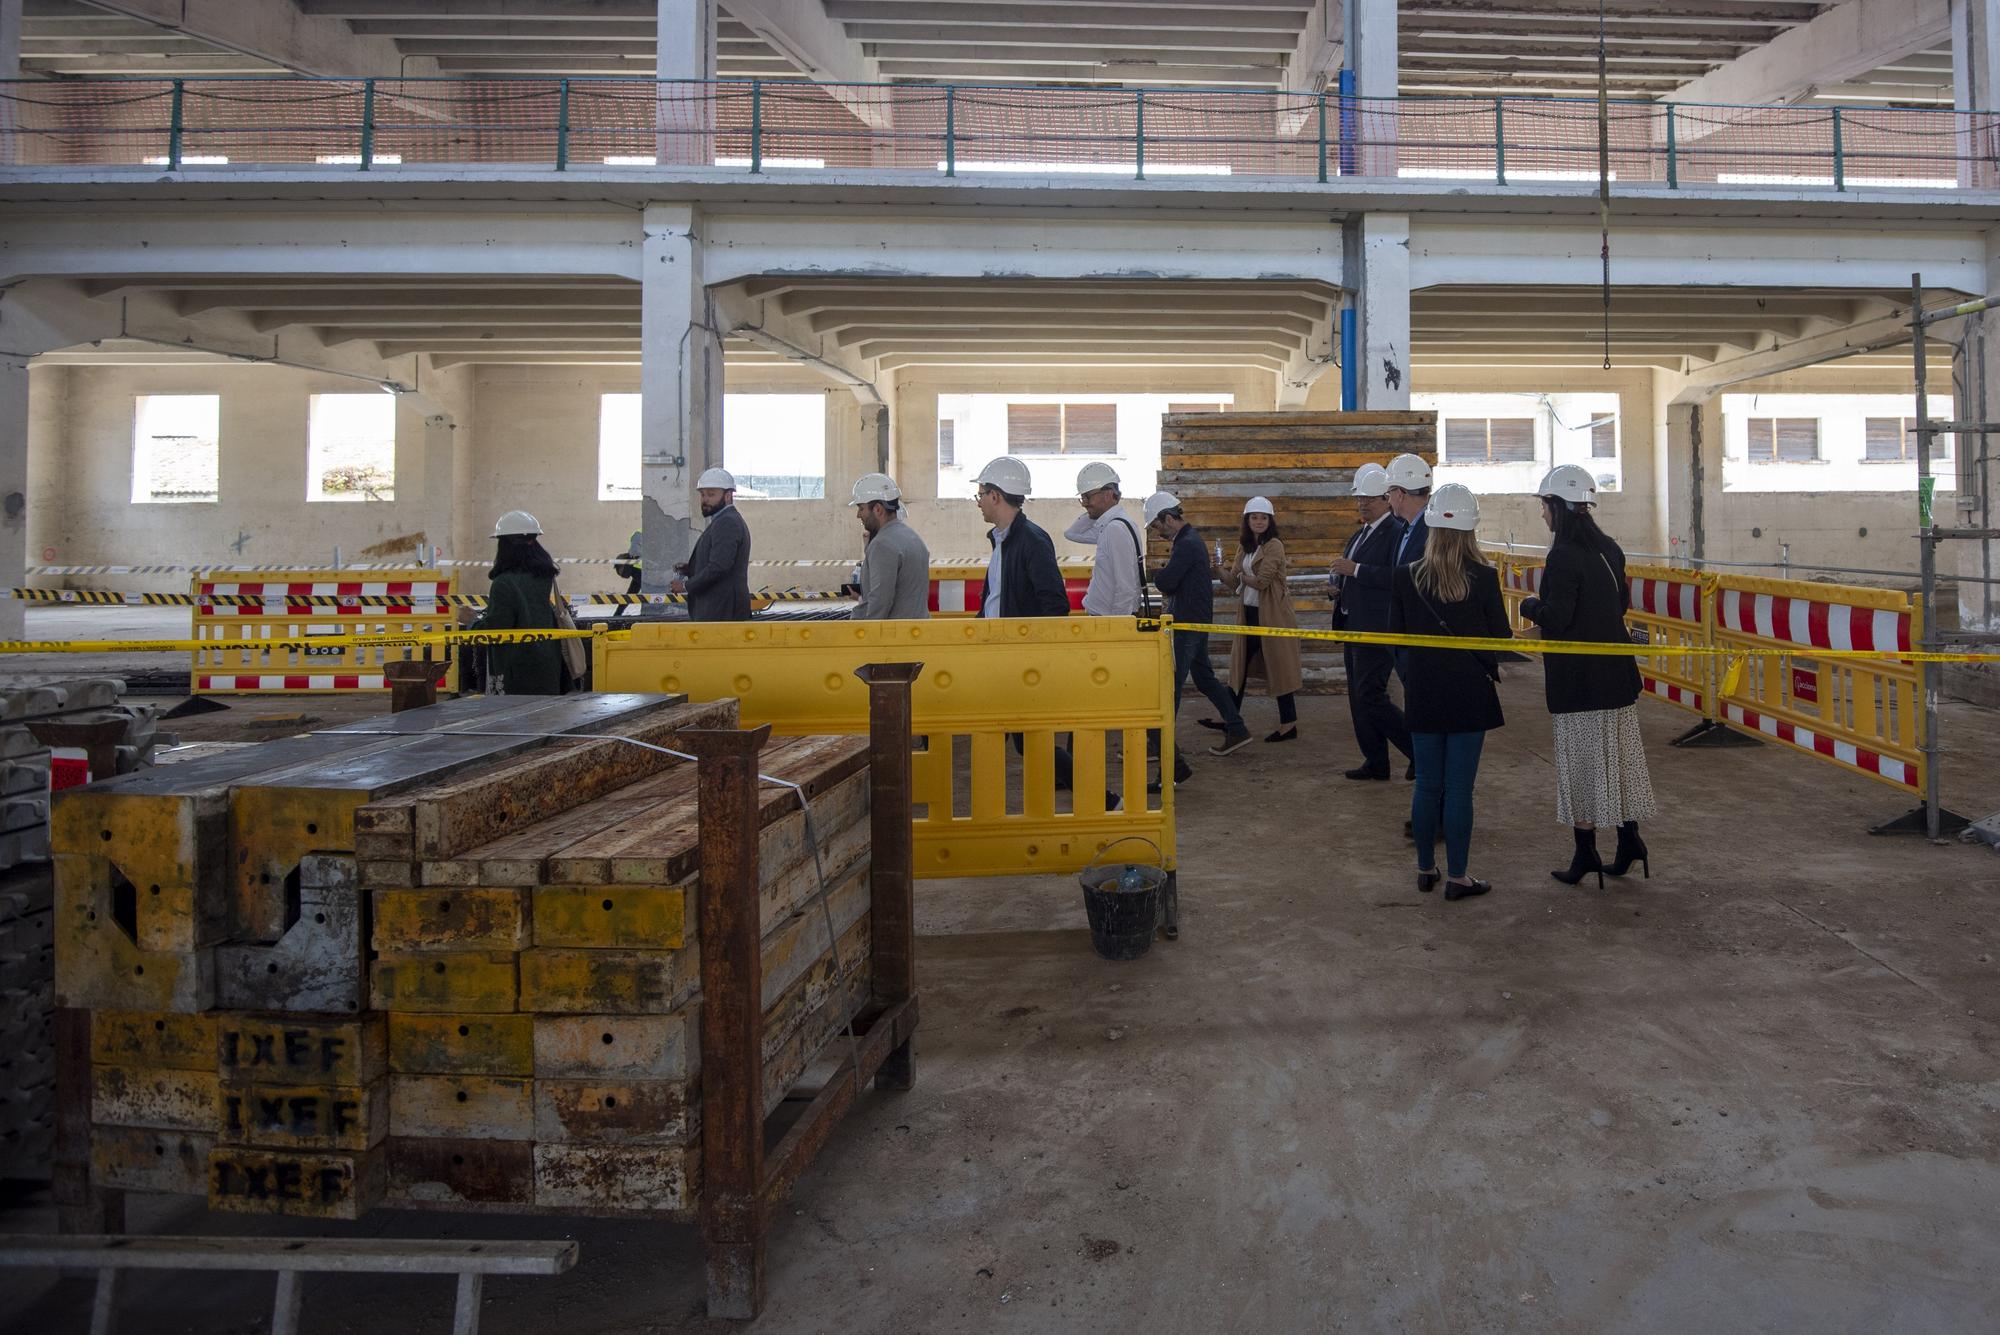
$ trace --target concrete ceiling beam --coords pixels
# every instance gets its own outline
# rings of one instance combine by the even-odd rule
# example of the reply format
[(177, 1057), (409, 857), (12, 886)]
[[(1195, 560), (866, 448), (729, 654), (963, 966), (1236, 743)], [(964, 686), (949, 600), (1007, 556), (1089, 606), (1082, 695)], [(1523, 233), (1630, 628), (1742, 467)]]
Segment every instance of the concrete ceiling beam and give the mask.
[(526, 19), (476, 19), (443, 17), (420, 19), (351, 19), (348, 25), (356, 34), (398, 39), (476, 37), (497, 40), (549, 42), (590, 42), (604, 40), (631, 39), (655, 42), (658, 24), (653, 20), (622, 20), (578, 21)]
[(1028, 336), (1050, 331), (1096, 330), (1117, 337), (1129, 330), (1211, 332), (1220, 337), (1244, 332), (1279, 333), (1302, 340), (1312, 335), (1314, 324), (1307, 320), (1260, 316), (1254, 313), (1229, 317), (1168, 315), (1096, 317), (1058, 312), (990, 314), (968, 324), (940, 318), (939, 312), (912, 313), (906, 318), (885, 320), (876, 315), (857, 316), (834, 329), (815, 332), (831, 332), (837, 345), (847, 346), (895, 331), (926, 332), (957, 329), (1003, 330)]
[[(1814, 18), (1775, 36), (1771, 41), (1676, 89), (1672, 100), (1737, 106), (1793, 102), (1809, 98), (1823, 85), (1843, 82), (1951, 38), (1951, 0), (1845, 0)], [(1720, 124), (1690, 125), (1688, 138), (1699, 138)]]
[(1240, 6), (1217, 3), (1185, 8), (1149, 5), (1142, 8), (1104, 4), (1021, 3), (999, 6), (988, 3), (960, 6), (944, 4), (903, 5), (870, 0), (825, 0), (829, 16), (847, 24), (851, 34), (859, 24), (922, 27), (943, 23), (988, 23), (1036, 29), (1140, 26), (1153, 32), (1255, 32), (1287, 34), (1287, 45), (1300, 26), (1295, 9)]
[(1232, 320), (1272, 318), (1309, 324), (1324, 317), (1332, 303), (1303, 298), (1241, 299), (1174, 299), (1169, 293), (1154, 297), (1094, 298), (1084, 295), (1076, 297), (954, 298), (930, 302), (908, 299), (867, 302), (856, 300), (783, 298), (780, 309), (807, 319), (814, 332), (828, 333), (865, 321), (877, 323), (934, 323), (943, 316), (981, 315), (982, 320), (1031, 318), (1111, 324), (1153, 321), (1160, 318)]
[[(994, 44), (1021, 47), (1069, 49), (1088, 47), (1159, 51), (1165, 44), (1163, 36), (1150, 26), (1085, 28), (1043, 27), (990, 22), (909, 24), (848, 23), (849, 34), (879, 55), (897, 54), (902, 47), (942, 44)], [(1210, 32), (1173, 32), (1170, 38), (1206, 52), (1288, 53), (1294, 46), (1294, 38), (1286, 32), (1240, 32), (1221, 30)]]
[(327, 77), (392, 77), (433, 73), (436, 68), (423, 60), (409, 65), (390, 39), (358, 36), (338, 19), (303, 9), (290, 0), (266, 0), (246, 5), (237, 0), (78, 0), (89, 7), (125, 18), (153, 24), (171, 34), (195, 38), (219, 49), (265, 61), (300, 74)]
[(937, 61), (881, 57), (884, 76), (922, 80), (972, 81), (1033, 84), (1054, 82), (1185, 87), (1194, 86), (1273, 87), (1280, 69), (1269, 65), (1215, 65), (1147, 64), (1134, 61), (1067, 64), (1043, 63), (998, 63), (974, 58), (952, 64), (947, 73)]
[(526, 17), (588, 21), (614, 21), (620, 19), (657, 19), (657, 0), (533, 0), (525, 4), (518, 0), (292, 0), (305, 14), (338, 19), (369, 18), (427, 20), (449, 17), (489, 18), (494, 17)]
[(636, 322), (626, 325), (504, 326), (492, 331), (480, 326), (313, 326), (329, 347), (352, 342), (393, 342), (414, 345), (459, 345), (475, 341), (490, 345), (523, 345), (558, 347), (575, 344), (593, 347), (621, 346), (627, 342), (637, 347), (641, 329)]
[[(834, 85), (878, 83), (884, 75), (873, 55), (850, 37), (841, 24), (828, 17), (822, 0), (720, 0), (724, 9), (809, 78)], [(890, 128), (890, 112), (868, 89), (829, 88), (831, 95), (865, 123), (879, 129)]]
[[(411, 310), (406, 312), (375, 310), (255, 310), (251, 316), (252, 326), (264, 332), (294, 325), (311, 325), (324, 330), (369, 328), (378, 329), (457, 327), (607, 327), (607, 320), (628, 312), (595, 308), (495, 308), (484, 308)], [(639, 311), (633, 307), (626, 322), (635, 330), (639, 325)]]

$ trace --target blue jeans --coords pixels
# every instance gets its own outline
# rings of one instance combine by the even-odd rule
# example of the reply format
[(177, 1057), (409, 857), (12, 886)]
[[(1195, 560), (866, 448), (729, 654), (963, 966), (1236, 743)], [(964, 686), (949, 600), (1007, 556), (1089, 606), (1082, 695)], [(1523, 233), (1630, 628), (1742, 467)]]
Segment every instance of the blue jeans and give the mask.
[(1473, 821), (1473, 793), (1485, 732), (1419, 733), (1411, 734), (1416, 772), (1411, 814), (1412, 829), (1420, 870), (1432, 870), (1424, 864), (1432, 859), (1441, 808), (1449, 877), (1466, 876)]
[(1228, 735), (1239, 735), (1246, 730), (1233, 695), (1215, 674), (1208, 653), (1208, 633), (1174, 630), (1173, 635), (1174, 665), (1174, 700), (1177, 713), (1183, 685), (1191, 676), (1196, 687), (1215, 707)]

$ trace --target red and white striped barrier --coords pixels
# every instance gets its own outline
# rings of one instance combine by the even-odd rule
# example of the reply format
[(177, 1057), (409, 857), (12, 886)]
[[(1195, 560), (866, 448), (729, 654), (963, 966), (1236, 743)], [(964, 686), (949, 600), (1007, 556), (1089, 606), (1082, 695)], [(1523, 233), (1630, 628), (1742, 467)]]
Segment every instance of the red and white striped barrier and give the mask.
[(1703, 623), (1702, 586), (1697, 582), (1628, 575), (1632, 611), (1689, 623), (1698, 626)]
[(1726, 700), (1723, 706), (1725, 720), (1748, 731), (1754, 731), (1812, 752), (1880, 778), (1915, 790), (1920, 787), (1918, 767), (1850, 742), (1839, 740), (1804, 726), (1753, 711)]
[[(979, 615), (985, 596), (985, 580), (982, 572), (971, 578), (931, 579), (928, 602), (929, 610), (936, 615)], [(1088, 578), (1065, 578), (1065, 587), (1072, 613), (1081, 612), (1083, 599), (1089, 585)]]
[(387, 681), (382, 673), (368, 674), (201, 674), (194, 679), (196, 692), (286, 692), (387, 690)]
[(1718, 599), (1718, 629), (1811, 648), (1887, 652), (1912, 650), (1912, 617), (1906, 612), (1723, 588)]
[[(439, 616), (442, 599), (453, 590), (450, 580), (416, 581), (384, 581), (242, 582), (200, 582), (196, 590), (197, 604), (203, 614), (214, 616), (284, 616), (298, 612), (285, 601), (290, 597), (331, 597), (356, 599), (352, 607), (334, 606), (311, 609), (321, 615), (389, 618), (414, 615)], [(401, 601), (363, 607), (358, 600), (363, 597), (390, 598)], [(261, 603), (216, 602), (211, 599), (240, 598), (262, 599)]]

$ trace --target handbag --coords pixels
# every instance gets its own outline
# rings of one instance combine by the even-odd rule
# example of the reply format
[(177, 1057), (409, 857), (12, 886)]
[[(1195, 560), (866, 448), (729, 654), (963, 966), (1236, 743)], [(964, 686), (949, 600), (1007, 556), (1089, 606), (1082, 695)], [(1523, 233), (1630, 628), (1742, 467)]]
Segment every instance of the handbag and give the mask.
[[(581, 688), (587, 679), (590, 663), (588, 651), (580, 638), (568, 637), (557, 641), (563, 666), (575, 687)], [(558, 582), (552, 581), (551, 594), (556, 628), (573, 631), (579, 629), (566, 597), (562, 592)]]

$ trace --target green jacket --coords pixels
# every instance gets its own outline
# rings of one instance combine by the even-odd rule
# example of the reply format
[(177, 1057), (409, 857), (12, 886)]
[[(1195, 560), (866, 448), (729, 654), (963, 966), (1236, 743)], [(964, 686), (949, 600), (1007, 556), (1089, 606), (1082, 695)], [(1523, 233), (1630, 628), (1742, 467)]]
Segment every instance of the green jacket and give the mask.
[[(488, 606), (474, 624), (474, 629), (491, 630), (516, 629), (554, 629), (557, 625), (551, 594), (553, 579), (536, 577), (523, 572), (511, 572), (493, 578)], [(550, 641), (492, 646), (487, 650), (489, 677), (500, 677), (504, 695), (560, 695), (563, 686), (560, 642)]]

